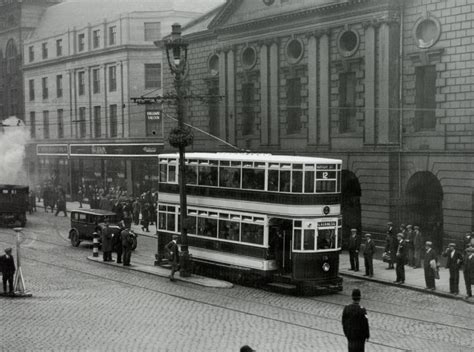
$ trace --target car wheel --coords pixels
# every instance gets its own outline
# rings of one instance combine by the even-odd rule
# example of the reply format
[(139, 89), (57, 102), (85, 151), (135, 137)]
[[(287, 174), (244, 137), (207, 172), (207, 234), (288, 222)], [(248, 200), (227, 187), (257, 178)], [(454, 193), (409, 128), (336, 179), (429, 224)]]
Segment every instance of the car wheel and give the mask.
[(70, 238), (72, 246), (77, 247), (78, 247), (81, 241), (80, 241), (78, 232), (76, 230), (72, 230), (70, 234)]

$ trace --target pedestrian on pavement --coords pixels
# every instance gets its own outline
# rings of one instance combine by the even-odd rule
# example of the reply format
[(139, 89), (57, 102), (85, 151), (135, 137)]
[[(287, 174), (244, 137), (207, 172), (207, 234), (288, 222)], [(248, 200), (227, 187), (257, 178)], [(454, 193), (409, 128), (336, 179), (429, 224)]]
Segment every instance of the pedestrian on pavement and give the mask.
[(112, 261), (112, 253), (113, 247), (112, 234), (112, 230), (109, 226), (109, 221), (110, 220), (106, 219), (104, 228), (102, 230), (102, 241), (103, 261), (105, 262)]
[(419, 226), (415, 225), (414, 228), (414, 252), (415, 250), (414, 257), (414, 268), (418, 268), (421, 267), (421, 261), (423, 249), (423, 243), (424, 245), (422, 234), (419, 228)]
[(432, 249), (433, 245), (431, 241), (426, 241), (425, 246), (426, 250), (424, 258), (424, 270), (426, 286), (426, 289), (433, 290), (433, 292), (436, 288), (435, 283), (435, 279), (437, 272), (437, 256), (433, 248)]
[(472, 243), (471, 239), (473, 238), (472, 234), (469, 232), (467, 233), (466, 234), (464, 240), (464, 250), (467, 250), (467, 248), (472, 247)]
[(395, 258), (396, 270), (396, 279), (395, 283), (402, 284), (404, 284), (405, 280), (405, 268), (407, 251), (403, 233), (398, 233), (397, 236), (397, 249)]
[(56, 194), (57, 204), (57, 209), (55, 215), (56, 216), (60, 213), (58, 212), (63, 212), (65, 217), (67, 217), (66, 204), (66, 194), (63, 188), (62, 187), (58, 187)]
[(469, 247), (466, 249), (466, 253), (464, 259), (464, 268), (463, 270), (466, 289), (466, 299), (472, 297), (472, 290), (471, 285), (474, 284), (474, 247)]
[(0, 257), (0, 267), (2, 274), (3, 286), (3, 290), (4, 294), (7, 294), (7, 283), (9, 287), (8, 293), (12, 295), (14, 294), (13, 279), (16, 268), (12, 254), (12, 248), (7, 248), (4, 250), (5, 254)]
[(142, 221), (141, 219), (142, 231), (150, 232), (149, 231), (149, 225), (151, 217), (150, 209), (150, 205), (149, 203), (145, 203), (145, 205), (143, 209), (142, 210)]
[(414, 249), (415, 251), (414, 244), (414, 239), (415, 233), (414, 233), (412, 225), (411, 226), (410, 224), (406, 226), (406, 235), (405, 240), (407, 248), (407, 262), (410, 267), (414, 267)]
[(175, 272), (179, 270), (179, 248), (177, 243), (178, 237), (177, 235), (173, 235), (171, 240), (165, 247), (165, 248), (168, 252), (169, 256), (169, 260), (172, 266), (170, 277), (170, 281), (175, 281), (175, 280), (174, 276)]
[(448, 248), (444, 251), (442, 255), (447, 258), (446, 268), (449, 268), (450, 277), (449, 281), (450, 285), (450, 293), (455, 295), (459, 294), (459, 271), (462, 266), (463, 260), (463, 256), (461, 252), (456, 249), (456, 243), (449, 243)]
[(349, 247), (348, 245), (350, 264), (350, 270), (357, 271), (355, 272), (359, 271), (359, 253), (361, 242), (361, 240), (357, 233), (357, 229), (353, 228), (351, 230), (351, 235), (349, 239)]
[(123, 266), (130, 266), (131, 257), (133, 241), (132, 234), (131, 236), (129, 227), (124, 227), (120, 233), (121, 242), (123, 254)]
[(125, 227), (125, 223), (122, 219), (119, 223), (120, 229), (117, 233), (112, 233), (112, 235), (113, 251), (117, 253), (116, 262), (118, 264), (122, 263), (122, 258), (123, 250), (121, 236), (121, 231), (126, 228)]
[(388, 221), (387, 225), (386, 238), (386, 242), (384, 251), (386, 252), (389, 257), (387, 270), (392, 269), (394, 269), (394, 260), (395, 252), (391, 251), (394, 246), (393, 242), (395, 241), (393, 231), (393, 223)]
[(365, 276), (373, 277), (373, 256), (375, 252), (375, 246), (374, 242), (371, 237), (371, 234), (367, 234), (365, 235), (366, 239), (364, 251)]
[(370, 338), (369, 326), (366, 309), (360, 305), (361, 293), (359, 289), (354, 289), (352, 292), (352, 304), (345, 306), (342, 316), (342, 322), (344, 334), (348, 340), (348, 348), (349, 352), (363, 352), (365, 348), (365, 342)]

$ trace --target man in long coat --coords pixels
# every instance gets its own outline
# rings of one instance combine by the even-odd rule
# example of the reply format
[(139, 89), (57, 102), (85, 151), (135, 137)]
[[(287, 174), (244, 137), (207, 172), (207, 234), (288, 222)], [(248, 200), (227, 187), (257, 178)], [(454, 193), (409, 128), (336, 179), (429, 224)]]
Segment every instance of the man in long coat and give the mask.
[(365, 342), (369, 339), (370, 335), (369, 326), (366, 309), (360, 305), (361, 294), (359, 289), (354, 289), (352, 292), (353, 303), (345, 307), (343, 311), (342, 318), (343, 331), (348, 341), (348, 346), (349, 352), (357, 352), (364, 351), (365, 346)]
[(7, 282), (9, 287), (9, 293), (12, 294), (14, 293), (13, 283), (14, 273), (15, 275), (16, 268), (12, 254), (12, 248), (6, 248), (4, 255), (0, 256), (0, 268), (2, 273), (3, 285), (3, 291), (6, 295), (7, 291)]
[(468, 298), (472, 297), (472, 290), (471, 286), (474, 282), (474, 247), (470, 247), (466, 248), (466, 253), (464, 259), (464, 270), (463, 268), (466, 290), (466, 298)]
[(455, 295), (459, 294), (459, 271), (462, 265), (463, 257), (460, 251), (456, 249), (456, 243), (449, 243), (448, 247), (442, 255), (447, 258), (446, 268), (449, 268), (450, 277), (449, 281), (450, 285), (450, 293)]
[(434, 290), (436, 289), (435, 284), (435, 274), (437, 269), (436, 265), (437, 261), (437, 255), (432, 247), (433, 245), (431, 241), (427, 241), (425, 245), (426, 249), (424, 260), (424, 270), (426, 286), (427, 289)]
[(351, 235), (349, 239), (349, 243), (348, 247), (351, 270), (355, 271), (359, 271), (359, 251), (361, 243), (361, 240), (357, 233), (357, 229), (353, 228), (351, 230)]
[(175, 272), (179, 270), (179, 248), (177, 243), (178, 237), (179, 236), (173, 234), (172, 239), (169, 243), (165, 245), (165, 249), (168, 251), (169, 255), (169, 260), (172, 266), (172, 268), (170, 276), (170, 280), (173, 281), (175, 280), (174, 277)]
[(395, 257), (396, 271), (396, 279), (395, 283), (403, 284), (405, 281), (405, 268), (407, 252), (406, 244), (404, 240), (404, 236), (403, 233), (398, 233), (397, 236), (397, 248)]
[(106, 220), (105, 225), (105, 226), (102, 231), (102, 239), (101, 237), (102, 242), (103, 260), (104, 262), (111, 261), (112, 261), (113, 239), (112, 235), (112, 231), (109, 226), (108, 220)]
[(129, 227), (125, 227), (120, 233), (121, 242), (123, 254), (123, 265), (126, 266), (130, 266), (132, 247), (133, 240), (132, 240), (130, 232)]
[(373, 277), (373, 256), (375, 252), (375, 246), (374, 242), (371, 237), (371, 234), (367, 234), (365, 235), (366, 239), (364, 251), (365, 276)]

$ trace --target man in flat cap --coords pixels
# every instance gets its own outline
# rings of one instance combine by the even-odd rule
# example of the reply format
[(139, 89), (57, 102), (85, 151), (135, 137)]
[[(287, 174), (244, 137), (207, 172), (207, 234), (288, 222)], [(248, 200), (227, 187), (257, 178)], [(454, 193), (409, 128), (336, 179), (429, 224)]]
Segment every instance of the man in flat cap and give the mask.
[(371, 237), (371, 234), (366, 234), (365, 237), (364, 259), (365, 271), (365, 275), (363, 276), (373, 277), (373, 256), (375, 252), (375, 246), (374, 242)]
[(359, 253), (361, 242), (361, 240), (357, 232), (357, 228), (352, 228), (351, 231), (351, 235), (350, 235), (348, 248), (350, 260), (350, 270), (357, 271), (359, 271)]
[(2, 274), (3, 284), (3, 292), (7, 295), (7, 284), (8, 282), (9, 289), (8, 293), (12, 294), (14, 293), (13, 282), (14, 274), (16, 270), (14, 260), (12, 254), (12, 248), (6, 248), (4, 255), (0, 256), (0, 266)]
[(397, 248), (395, 260), (396, 268), (396, 279), (395, 283), (402, 284), (404, 284), (405, 280), (405, 268), (407, 252), (406, 244), (404, 240), (404, 236), (403, 233), (398, 233), (397, 236)]
[(437, 270), (437, 255), (432, 247), (433, 245), (431, 241), (427, 241), (425, 244), (426, 251), (424, 257), (424, 270), (426, 286), (426, 289), (433, 290), (433, 292), (436, 288), (435, 283), (435, 277)]
[(359, 289), (354, 289), (352, 292), (352, 304), (345, 306), (342, 316), (342, 322), (344, 334), (348, 340), (348, 348), (349, 352), (355, 352), (364, 351), (366, 339), (367, 341), (370, 336), (369, 326), (366, 309), (360, 305), (361, 293)]
[(456, 243), (449, 243), (448, 248), (444, 251), (442, 255), (447, 258), (446, 268), (449, 268), (450, 277), (449, 281), (450, 285), (450, 293), (455, 295), (459, 294), (459, 271), (462, 265), (463, 261), (463, 257), (461, 252), (456, 249)]
[(474, 282), (474, 247), (469, 247), (466, 249), (466, 253), (464, 259), (464, 275), (466, 290), (466, 299), (472, 297), (472, 293), (471, 286)]

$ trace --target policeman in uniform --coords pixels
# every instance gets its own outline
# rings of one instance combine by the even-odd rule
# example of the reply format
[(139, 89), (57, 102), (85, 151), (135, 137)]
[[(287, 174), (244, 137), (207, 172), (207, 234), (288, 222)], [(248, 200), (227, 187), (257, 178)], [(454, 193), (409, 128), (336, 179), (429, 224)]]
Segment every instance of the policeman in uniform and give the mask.
[(365, 348), (365, 342), (370, 338), (369, 326), (366, 309), (360, 305), (361, 293), (359, 289), (354, 289), (352, 292), (352, 297), (353, 301), (352, 304), (346, 306), (343, 311), (342, 318), (343, 331), (348, 341), (348, 348), (349, 352), (363, 352)]

